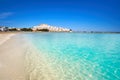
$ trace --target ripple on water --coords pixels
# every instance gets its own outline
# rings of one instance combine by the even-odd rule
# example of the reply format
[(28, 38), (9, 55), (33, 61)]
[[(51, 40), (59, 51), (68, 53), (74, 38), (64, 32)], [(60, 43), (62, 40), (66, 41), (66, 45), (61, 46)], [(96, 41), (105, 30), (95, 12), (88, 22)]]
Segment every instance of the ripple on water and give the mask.
[(29, 36), (29, 40), (31, 40), (32, 44), (35, 46), (36, 50), (31, 50), (35, 52), (28, 52), (27, 57), (28, 55), (28, 68), (30, 79), (31, 80), (120, 80), (119, 74), (120, 76), (120, 66), (119, 62), (120, 54), (120, 48), (119, 50), (120, 44), (120, 35), (104, 34), (90, 34), (68, 33), (44, 33), (36, 33), (34, 34), (28, 34)]

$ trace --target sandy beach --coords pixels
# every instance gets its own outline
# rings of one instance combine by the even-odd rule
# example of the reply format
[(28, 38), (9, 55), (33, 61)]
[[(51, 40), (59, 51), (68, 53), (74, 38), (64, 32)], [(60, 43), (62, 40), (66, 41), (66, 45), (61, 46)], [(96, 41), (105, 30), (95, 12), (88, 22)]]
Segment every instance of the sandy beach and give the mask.
[(21, 39), (22, 40), (18, 40), (19, 38), (15, 35), (19, 35), (20, 34), (12, 33), (0, 33), (0, 80), (25, 80), (24, 67), (24, 51), (25, 45), (23, 48), (23, 44), (21, 44), (23, 40)]
[[(119, 55), (118, 53), (120, 52), (119, 47), (120, 39), (118, 34), (89, 34), (85, 34), (85, 35), (77, 33), (69, 33), (71, 34), (65, 33), (38, 33), (24, 32), (21, 32), (17, 33), (0, 33), (0, 43), (1, 41), (0, 48), (0, 80), (100, 80), (120, 80), (119, 73), (120, 72), (119, 67)], [(110, 61), (106, 63), (112, 62), (109, 64), (107, 64), (102, 61), (107, 61), (109, 60)], [(101, 41), (100, 45), (98, 46), (98, 41)], [(90, 42), (88, 46), (88, 44), (89, 40)], [(108, 73), (107, 71), (105, 70), (108, 70), (109, 69)], [(110, 76), (109, 72), (111, 72)], [(110, 42), (107, 41), (110, 40)], [(95, 37), (97, 36), (98, 38)], [(81, 50), (82, 52), (79, 51)], [(113, 55), (114, 52), (114, 57)], [(112, 65), (115, 64), (117, 65)]]
[(2, 44), (16, 34), (14, 33), (0, 33), (0, 46)]
[(53, 72), (51, 68), (48, 64), (45, 58), (44, 59), (44, 55), (40, 54), (34, 46), (27, 41), (26, 40), (22, 35), (24, 33), (4, 33), (0, 34), (0, 80), (55, 80), (55, 76), (53, 76)]

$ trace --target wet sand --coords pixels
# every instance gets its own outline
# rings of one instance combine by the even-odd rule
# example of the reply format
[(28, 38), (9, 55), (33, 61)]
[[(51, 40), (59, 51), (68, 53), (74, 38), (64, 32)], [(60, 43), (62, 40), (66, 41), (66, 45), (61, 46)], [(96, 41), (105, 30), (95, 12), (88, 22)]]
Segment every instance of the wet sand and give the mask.
[(4, 34), (0, 34), (1, 41), (0, 50), (0, 80), (56, 80), (56, 76), (54, 74), (53, 70), (50, 66), (46, 60), (45, 55), (43, 55), (23, 36), (21, 35), (25, 33), (16, 34), (15, 32), (14, 34), (12, 33), (9, 34), (7, 33)]

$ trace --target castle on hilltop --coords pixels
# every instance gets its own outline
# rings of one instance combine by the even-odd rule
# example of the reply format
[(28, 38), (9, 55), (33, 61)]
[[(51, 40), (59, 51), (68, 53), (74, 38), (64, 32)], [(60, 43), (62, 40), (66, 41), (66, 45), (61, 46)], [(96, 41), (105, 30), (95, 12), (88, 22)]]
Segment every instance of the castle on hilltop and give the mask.
[(56, 32), (71, 32), (73, 30), (69, 29), (60, 27), (51, 26), (46, 24), (40, 24), (42, 25), (35, 26), (31, 29), (34, 31), (43, 31)]

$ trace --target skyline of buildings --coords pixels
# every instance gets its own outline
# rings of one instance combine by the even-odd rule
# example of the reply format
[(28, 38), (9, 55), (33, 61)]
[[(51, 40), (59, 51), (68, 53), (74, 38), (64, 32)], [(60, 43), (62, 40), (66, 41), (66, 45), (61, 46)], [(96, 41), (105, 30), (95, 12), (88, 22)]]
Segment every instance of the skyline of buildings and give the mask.
[(69, 32), (73, 30), (71, 29), (61, 27), (53, 26), (51, 26), (46, 24), (42, 24), (40, 25), (31, 27), (31, 28), (24, 27), (24, 28), (8, 27), (2, 26), (4, 27), (0, 26), (0, 31), (42, 31), (46, 30), (50, 32)]

